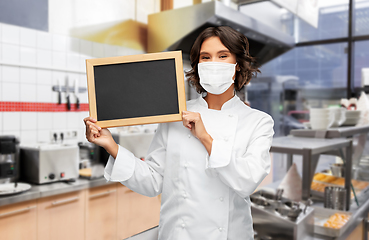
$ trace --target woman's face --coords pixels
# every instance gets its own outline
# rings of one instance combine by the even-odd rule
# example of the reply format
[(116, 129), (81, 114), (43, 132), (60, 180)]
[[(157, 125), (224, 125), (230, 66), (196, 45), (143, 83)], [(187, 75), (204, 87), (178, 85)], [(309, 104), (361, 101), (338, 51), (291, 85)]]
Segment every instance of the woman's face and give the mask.
[(208, 38), (203, 42), (201, 46), (200, 53), (199, 63), (206, 62), (222, 62), (235, 64), (236, 62), (236, 58), (235, 54), (232, 54), (223, 44), (220, 40), (219, 37), (212, 37)]
[[(219, 37), (211, 37), (209, 38), (208, 38), (203, 42), (201, 46), (200, 53), (199, 63), (206, 62), (221, 62), (235, 64), (236, 62), (236, 55), (230, 52), (223, 44), (220, 40)], [(237, 64), (236, 66), (236, 70), (233, 79), (235, 79), (236, 73), (236, 71), (240, 69), (239, 68)]]

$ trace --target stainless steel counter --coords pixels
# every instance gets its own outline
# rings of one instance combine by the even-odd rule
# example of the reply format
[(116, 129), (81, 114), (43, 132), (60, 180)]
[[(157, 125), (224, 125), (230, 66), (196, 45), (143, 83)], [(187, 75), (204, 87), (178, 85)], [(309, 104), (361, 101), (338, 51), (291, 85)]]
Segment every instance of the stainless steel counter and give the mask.
[(41, 185), (32, 185), (31, 189), (25, 192), (14, 195), (0, 197), (0, 206), (1, 206), (32, 200), (50, 196), (62, 194), (71, 192), (91, 188), (110, 184), (114, 184), (116, 182), (107, 182), (105, 178), (100, 178), (92, 180), (82, 179), (78, 179), (74, 182), (67, 183), (63, 182), (59, 182)]
[[(368, 217), (369, 209), (369, 191), (368, 189), (365, 193), (361, 193), (361, 194), (358, 199), (359, 203), (359, 207), (353, 200), (349, 211), (352, 214), (350, 219), (352, 219), (346, 223), (348, 224), (346, 231), (339, 237), (335, 238), (314, 234), (314, 236), (313, 240), (343, 240), (347, 238), (353, 231), (356, 227), (362, 224), (363, 219)], [(277, 181), (261, 188), (262, 189), (264, 189), (268, 191), (275, 190), (277, 189), (281, 181)], [(314, 201), (312, 207), (323, 207), (323, 202), (318, 201)]]

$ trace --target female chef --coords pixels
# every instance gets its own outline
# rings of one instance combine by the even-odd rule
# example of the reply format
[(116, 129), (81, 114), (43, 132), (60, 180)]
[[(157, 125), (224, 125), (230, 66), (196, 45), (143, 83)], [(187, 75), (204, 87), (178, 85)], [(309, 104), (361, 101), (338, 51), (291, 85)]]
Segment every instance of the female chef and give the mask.
[(229, 27), (208, 27), (197, 38), (192, 48), (190, 57), (192, 70), (187, 73), (189, 80), (199, 93), (205, 93), (198, 98), (187, 103), (187, 110), (182, 113), (183, 122), (160, 123), (144, 162), (137, 158), (129, 151), (115, 143), (109, 131), (98, 126), (95, 119), (88, 117), (84, 119), (86, 126), (86, 136), (88, 140), (105, 148), (111, 155), (105, 168), (105, 179), (120, 182), (132, 190), (144, 195), (153, 197), (162, 194), (161, 213), (159, 228), (159, 240), (206, 240), (227, 240), (253, 239), (252, 220), (249, 197), (264, 178), (270, 172), (270, 158), (269, 151), (274, 131), (272, 118), (265, 113), (248, 107), (235, 94), (235, 90), (240, 90), (258, 70), (254, 64), (254, 59), (250, 56), (246, 37)]

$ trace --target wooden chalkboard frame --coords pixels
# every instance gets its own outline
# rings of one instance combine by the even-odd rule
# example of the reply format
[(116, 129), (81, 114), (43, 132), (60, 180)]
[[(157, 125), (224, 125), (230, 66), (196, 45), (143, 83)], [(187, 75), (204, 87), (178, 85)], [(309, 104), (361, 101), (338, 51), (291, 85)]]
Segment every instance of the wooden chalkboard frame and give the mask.
[[(97, 119), (97, 123), (100, 127), (104, 128), (124, 126), (158, 123), (180, 121), (182, 120), (182, 111), (186, 110), (186, 103), (184, 81), (184, 77), (182, 57), (182, 51), (168, 51), (170, 52), (165, 52), (145, 54), (124, 56), (92, 59), (86, 59), (87, 80), (88, 90), (89, 109), (90, 117)], [(160, 60), (165, 60), (168, 59), (174, 59), (175, 63), (176, 81), (178, 100), (178, 114), (154, 115), (155, 116), (136, 117), (119, 119), (105, 120), (99, 121), (97, 113), (96, 91), (95, 86), (94, 67), (97, 66), (105, 65), (151, 61)], [(139, 91), (136, 95), (139, 96)]]

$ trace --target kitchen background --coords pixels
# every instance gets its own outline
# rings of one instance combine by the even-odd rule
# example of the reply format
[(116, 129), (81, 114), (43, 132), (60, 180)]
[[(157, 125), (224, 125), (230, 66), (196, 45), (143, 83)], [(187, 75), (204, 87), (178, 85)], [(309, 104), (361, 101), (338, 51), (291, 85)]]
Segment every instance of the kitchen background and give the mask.
[[(31, 2), (23, 0), (8, 1), (0, 0), (0, 134), (18, 136), (22, 144), (53, 141), (53, 132), (62, 131), (77, 135), (72, 141), (85, 141), (83, 118), (88, 116), (88, 102), (86, 88), (85, 59), (147, 53), (147, 29), (148, 15), (159, 12), (165, 8), (159, 0), (113, 0), (106, 2), (95, 0), (62, 1), (52, 0), (36, 0)], [(316, 27), (286, 10), (268, 1), (251, 4), (236, 4), (237, 1), (222, 1), (231, 7), (237, 9), (246, 15), (253, 17), (294, 37), (296, 44), (295, 48), (264, 64), (261, 68), (262, 73), (245, 89), (244, 95), (254, 108), (258, 108), (271, 114), (275, 120), (276, 136), (287, 135), (292, 128), (303, 128), (303, 121), (307, 120), (306, 109), (311, 106), (323, 106), (336, 103), (341, 97), (346, 97), (347, 81), (347, 53), (348, 43), (346, 39), (348, 35), (348, 0), (330, 1), (319, 1), (320, 8)], [(351, 89), (362, 87), (362, 69), (368, 67), (369, 57), (369, 40), (361, 40), (353, 42), (354, 56), (354, 73)], [(369, 0), (356, 0), (354, 12), (355, 27), (352, 36), (368, 35), (369, 31)], [(67, 82), (71, 88), (77, 84), (80, 91), (77, 95), (70, 93), (71, 111), (66, 108), (66, 92), (61, 92), (61, 104), (58, 104), (58, 92), (51, 89), (66, 86)], [(173, 0), (173, 9), (192, 5), (197, 2), (205, 3), (211, 1)], [(187, 99), (194, 98), (197, 93), (187, 88)], [(281, 169), (275, 167), (275, 173), (282, 173), (284, 161), (279, 161)], [(80, 109), (75, 108), (77, 97), (80, 102)], [(189, 62), (184, 60), (184, 68), (189, 69)], [(323, 41), (333, 39), (332, 43)]]

